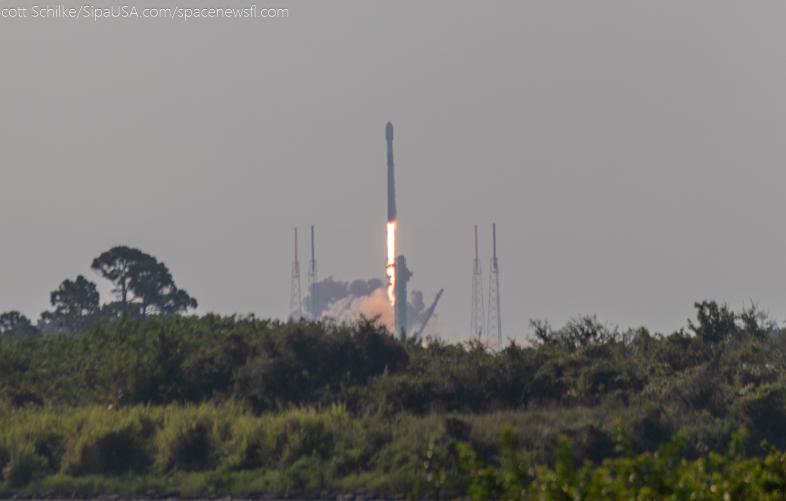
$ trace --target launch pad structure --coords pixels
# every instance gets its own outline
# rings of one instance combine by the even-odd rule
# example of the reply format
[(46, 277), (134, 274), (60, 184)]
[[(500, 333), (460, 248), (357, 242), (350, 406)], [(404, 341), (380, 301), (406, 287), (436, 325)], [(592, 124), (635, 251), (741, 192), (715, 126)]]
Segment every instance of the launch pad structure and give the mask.
[(311, 224), (311, 260), (309, 264), (308, 277), (308, 285), (309, 303), (307, 307), (313, 320), (318, 320), (320, 312), (320, 307), (318, 291), (318, 285), (317, 266), (315, 256), (314, 233), (314, 226)]
[(418, 329), (414, 334), (419, 335), (422, 339), (422, 334), (425, 329), (435, 310), (439, 300), (441, 296), (445, 289), (439, 289), (441, 290), (437, 293), (433, 303), (428, 309)]
[(504, 348), (503, 343), (501, 320), (500, 305), (499, 276), (498, 263), (496, 251), (496, 225), (494, 222), (492, 226), (493, 238), (493, 254), (490, 265), (488, 315), (487, 319), (488, 323), (487, 334), (489, 337), (496, 336), (497, 340), (497, 350), (500, 351)]
[(485, 322), (484, 317), (483, 295), (482, 284), (482, 272), (478, 255), (477, 224), (474, 227), (474, 242), (475, 258), (473, 262), (472, 304), (471, 315), (471, 335), (475, 336), (479, 339), (482, 338), (483, 330)]
[(500, 300), (499, 275), (496, 240), (496, 224), (492, 223), (493, 254), (490, 263), (489, 282), (488, 315), (484, 317), (482, 269), (480, 263), (478, 251), (478, 238), (477, 225), (474, 226), (474, 249), (475, 257), (473, 261), (472, 282), (471, 335), (482, 341), (488, 349), (499, 352), (504, 349), (502, 332)]
[(395, 292), (396, 301), (394, 306), (395, 322), (395, 329), (397, 334), (406, 337), (407, 315), (407, 281), (411, 278), (412, 274), (406, 265), (406, 259), (403, 255), (399, 255), (396, 259), (395, 266), (396, 275)]

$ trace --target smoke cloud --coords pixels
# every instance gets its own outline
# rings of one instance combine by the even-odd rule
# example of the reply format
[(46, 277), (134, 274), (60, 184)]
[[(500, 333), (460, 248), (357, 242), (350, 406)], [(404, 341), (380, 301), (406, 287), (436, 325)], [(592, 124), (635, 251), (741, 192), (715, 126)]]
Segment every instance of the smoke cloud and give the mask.
[[(310, 286), (305, 302), (309, 318), (324, 319), (331, 319), (339, 323), (351, 324), (363, 317), (370, 319), (379, 316), (379, 322), (387, 327), (389, 331), (394, 332), (394, 313), (388, 298), (384, 282), (379, 279), (357, 279), (351, 282), (336, 281), (331, 276)], [(429, 305), (424, 304), (422, 291), (412, 289), (407, 302), (407, 333), (419, 328), (424, 318)], [(438, 337), (442, 329), (442, 324), (435, 313), (429, 321), (423, 333), (419, 333), (420, 337)]]

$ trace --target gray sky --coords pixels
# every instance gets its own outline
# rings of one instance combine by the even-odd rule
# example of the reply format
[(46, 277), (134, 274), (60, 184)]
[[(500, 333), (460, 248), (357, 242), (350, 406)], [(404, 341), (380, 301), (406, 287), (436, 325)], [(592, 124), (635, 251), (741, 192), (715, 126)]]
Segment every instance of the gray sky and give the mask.
[[(422, 290), (427, 303), (441, 287), (446, 288), (437, 311), (448, 339), (469, 331), (474, 224), (478, 224), (486, 292), (492, 221), (497, 223), (504, 336), (524, 339), (529, 318), (546, 318), (555, 326), (582, 312), (624, 327), (642, 325), (666, 333), (685, 325), (697, 299), (726, 301), (737, 310), (750, 298), (779, 319), (786, 319), (784, 195), (786, 152), (786, 4), (776, 1), (404, 2), (281, 2), (260, 7), (288, 7), (288, 19), (150, 19), (0, 19), (0, 229), (0, 311), (19, 309), (34, 319), (48, 306), (49, 293), (63, 280), (81, 274), (101, 284), (102, 299), (107, 300), (107, 284), (88, 268), (93, 257), (115, 245), (135, 246), (166, 262), (178, 285), (200, 300), (199, 312), (248, 313), (279, 318), (287, 315), (293, 227), (316, 225), (318, 272), (342, 280), (384, 276), (386, 208), (386, 122), (393, 122), (400, 249), (414, 275), (408, 286)], [(177, 2), (145, 0), (100, 0), (101, 6), (165, 7)], [(187, 5), (248, 7), (253, 1), (198, 1)]]

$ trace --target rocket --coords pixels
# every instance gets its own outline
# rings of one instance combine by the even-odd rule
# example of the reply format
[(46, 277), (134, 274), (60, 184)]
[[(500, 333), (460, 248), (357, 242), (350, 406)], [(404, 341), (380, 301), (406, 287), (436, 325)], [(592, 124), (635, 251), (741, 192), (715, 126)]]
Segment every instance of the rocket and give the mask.
[(394, 168), (393, 155), (393, 126), (389, 121), (386, 126), (387, 154), (388, 180), (388, 223), (396, 221), (397, 216), (396, 212), (395, 193)]

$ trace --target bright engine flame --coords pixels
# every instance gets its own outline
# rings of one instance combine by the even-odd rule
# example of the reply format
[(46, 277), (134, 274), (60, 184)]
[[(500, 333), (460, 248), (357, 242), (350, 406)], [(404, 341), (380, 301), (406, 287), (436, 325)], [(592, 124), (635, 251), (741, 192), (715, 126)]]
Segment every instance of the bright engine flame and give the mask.
[(387, 261), (386, 272), (388, 279), (388, 285), (387, 290), (391, 305), (395, 305), (395, 255), (395, 237), (397, 221), (387, 222)]

